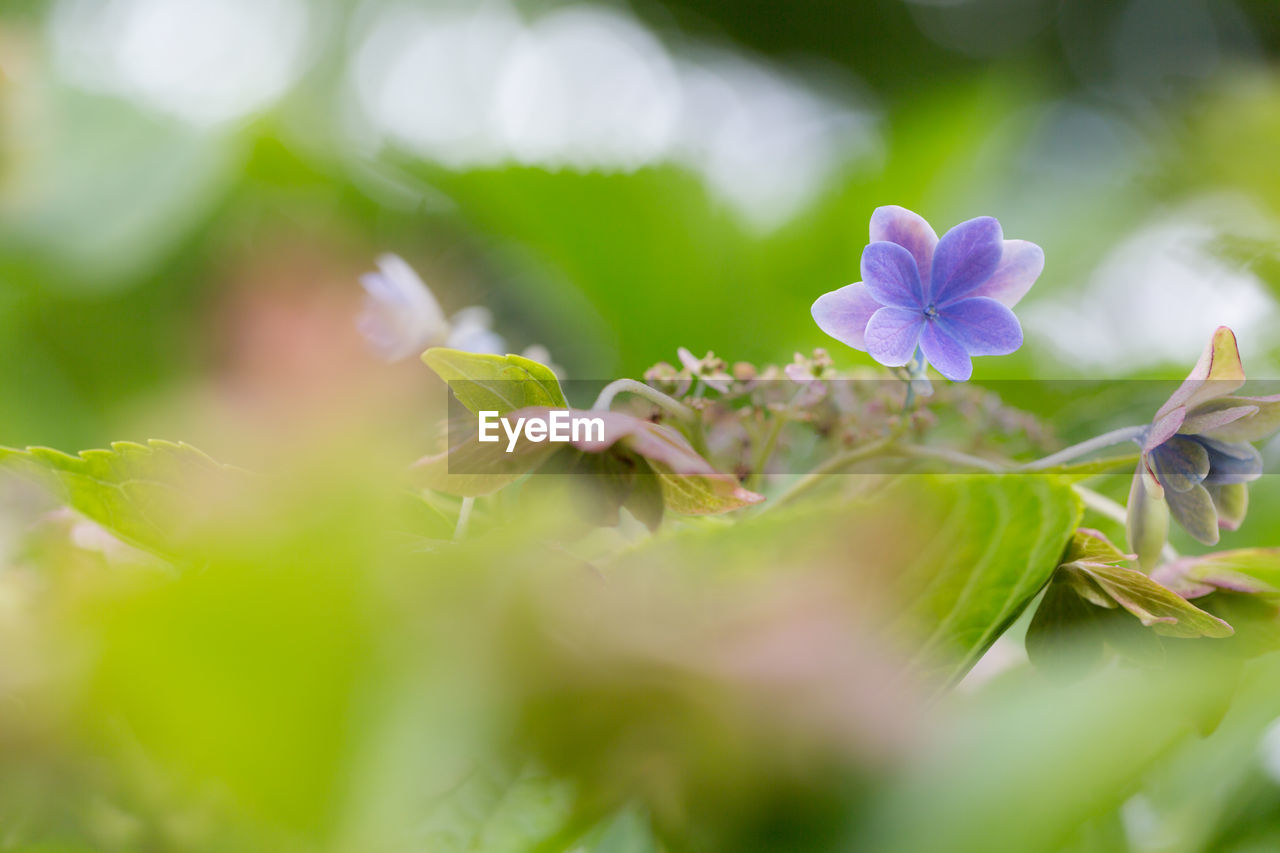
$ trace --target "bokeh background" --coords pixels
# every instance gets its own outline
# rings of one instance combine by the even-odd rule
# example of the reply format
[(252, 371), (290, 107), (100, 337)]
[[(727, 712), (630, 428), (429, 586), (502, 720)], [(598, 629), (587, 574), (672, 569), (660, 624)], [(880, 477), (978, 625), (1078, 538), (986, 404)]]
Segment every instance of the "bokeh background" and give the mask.
[[(925, 702), (900, 680), (895, 649), (861, 635), (881, 591), (844, 571), (868, 540), (893, 541), (893, 526), (851, 543), (843, 518), (800, 543), (790, 523), (689, 526), (696, 538), (633, 553), (635, 571), (603, 584), (581, 564), (635, 531), (577, 537), (575, 554), (529, 545), (561, 535), (564, 517), (495, 499), (473, 522), (480, 534), (448, 550), (456, 516), (419, 505), (409, 520), (395, 485), (442, 417), (444, 390), (415, 359), (385, 365), (357, 334), (361, 275), (392, 251), (416, 267), (449, 313), (481, 305), (514, 353), (539, 343), (572, 380), (637, 376), (681, 347), (763, 364), (828, 345), (838, 367), (870, 363), (823, 337), (808, 315), (815, 296), (855, 280), (872, 209), (901, 203), (942, 229), (983, 213), (1046, 249), (1046, 273), (1019, 309), (1028, 340), (1016, 356), (978, 361), (977, 378), (997, 381), (1068, 440), (1151, 415), (1125, 388), (1084, 405), (1047, 380), (1181, 379), (1218, 324), (1235, 328), (1251, 378), (1280, 376), (1280, 8), (1274, 0), (680, 0), (627, 3), (397, 0), (0, 0), (0, 445), (91, 449), (118, 439), (182, 438), (228, 462), (275, 473), (253, 500), (231, 500), (211, 481), (172, 491), (174, 517), (197, 505), (221, 526), (173, 530), (199, 544), (203, 570), (180, 573), (8, 483), (0, 498), (0, 850), (658, 851), (663, 850), (1255, 851), (1280, 849), (1280, 663), (1173, 659), (1140, 674), (1114, 668), (1066, 690), (1030, 671), (1015, 629), (943, 703)], [(1249, 523), (1222, 546), (1274, 545), (1280, 486), (1270, 474), (1253, 485)], [(932, 540), (942, 525), (917, 512), (907, 541)], [(652, 816), (669, 830), (685, 847), (654, 840)], [(1123, 499), (1127, 475), (1099, 487)]]
[[(1279, 243), (1280, 14), (1271, 0), (921, 0), (619, 3), (260, 0), (7, 0), (0, 24), (0, 442), (83, 448), (126, 436), (174, 435), (217, 442), (214, 412), (312, 392), (367, 355), (351, 337), (360, 274), (381, 251), (397, 251), (417, 268), (448, 310), (485, 305), (514, 350), (540, 342), (573, 378), (634, 375), (683, 346), (734, 360), (787, 360), (793, 351), (828, 345), (806, 310), (816, 295), (854, 280), (871, 209), (892, 202), (920, 211), (940, 230), (977, 214), (998, 215), (1007, 235), (1040, 242), (1049, 257), (1045, 274), (1022, 308), (1029, 343), (1015, 358), (980, 361), (980, 378), (1179, 376), (1218, 323), (1235, 327), (1252, 375), (1273, 375)], [(865, 357), (841, 349), (839, 365)]]

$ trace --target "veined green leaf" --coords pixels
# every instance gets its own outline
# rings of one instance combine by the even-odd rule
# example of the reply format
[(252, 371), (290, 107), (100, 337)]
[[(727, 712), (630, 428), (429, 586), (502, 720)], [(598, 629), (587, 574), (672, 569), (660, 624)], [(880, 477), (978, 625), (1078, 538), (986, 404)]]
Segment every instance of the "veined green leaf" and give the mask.
[(906, 652), (913, 672), (942, 685), (958, 680), (1032, 600), (1052, 575), (1079, 519), (1079, 502), (1066, 482), (1046, 475), (911, 475), (893, 479), (869, 495), (837, 503), (799, 504), (777, 512), (764, 512), (725, 528), (686, 530), (629, 552), (611, 568), (622, 572), (634, 565), (671, 567), (696, 579), (721, 572), (783, 578), (815, 570), (844, 578), (860, 600), (851, 606), (850, 618), (891, 638), (895, 647)]
[(231, 476), (244, 473), (215, 461), (189, 444), (152, 440), (144, 444), (116, 441), (109, 450), (85, 450), (74, 456), (42, 446), (22, 450), (0, 447), (0, 466), (48, 487), (59, 501), (97, 523), (128, 544), (169, 559), (182, 556), (202, 514), (198, 503), (208, 490), (225, 484)]
[(458, 400), (471, 412), (496, 411), (501, 415), (527, 407), (545, 407), (560, 408), (568, 406), (558, 380), (551, 368), (519, 355), (474, 354), (447, 348), (432, 348), (423, 353), (422, 360), (447, 383)]
[(1203, 637), (1220, 638), (1230, 636), (1234, 631), (1226, 622), (1205, 612), (1143, 573), (1123, 566), (1083, 562), (1077, 562), (1063, 566), (1063, 571), (1074, 571), (1086, 574), (1112, 599), (1157, 633), (1165, 636), (1186, 638)]

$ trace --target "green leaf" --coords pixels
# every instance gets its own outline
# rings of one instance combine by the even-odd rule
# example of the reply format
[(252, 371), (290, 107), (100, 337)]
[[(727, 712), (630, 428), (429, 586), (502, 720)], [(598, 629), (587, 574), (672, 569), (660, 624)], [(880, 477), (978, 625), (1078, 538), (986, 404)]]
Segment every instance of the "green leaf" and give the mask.
[(1123, 566), (1084, 562), (1063, 565), (1063, 571), (1074, 571), (1086, 574), (1118, 604), (1138, 618), (1145, 626), (1150, 627), (1163, 636), (1187, 638), (1204, 637), (1216, 638), (1229, 637), (1233, 632), (1232, 627), (1222, 620), (1205, 612), (1143, 573)]
[(1224, 551), (1198, 557), (1185, 557), (1163, 566), (1154, 574), (1159, 580), (1188, 598), (1197, 598), (1218, 589), (1243, 593), (1280, 593), (1280, 548), (1250, 548)]
[(1159, 635), (1178, 638), (1229, 637), (1234, 631), (1229, 624), (1193, 605), (1181, 594), (1183, 584), (1169, 588), (1156, 579), (1121, 564), (1132, 560), (1098, 531), (1084, 528), (1077, 531), (1028, 631), (1027, 650), (1034, 661), (1064, 656), (1056, 650), (1072, 644), (1086, 657), (1094, 657), (1092, 645), (1100, 645), (1101, 637), (1096, 631), (1090, 637), (1085, 630), (1105, 610), (1121, 607)]
[(87, 450), (73, 456), (50, 448), (33, 447), (22, 450), (0, 447), (0, 466), (49, 487), (58, 500), (105, 528), (122, 541), (171, 560), (187, 553), (200, 519), (204, 516), (199, 501), (207, 489), (222, 485), (246, 472), (218, 463), (189, 444), (152, 440), (145, 443), (114, 442), (109, 450)]
[(415, 833), (418, 849), (442, 853), (529, 853), (554, 839), (570, 827), (573, 816), (574, 793), (572, 785), (531, 767), (516, 771), (501, 767), (481, 767), (472, 772), (461, 784), (429, 805)]
[(557, 378), (551, 369), (533, 360), (517, 355), (474, 354), (448, 348), (432, 348), (423, 353), (422, 360), (446, 382), (461, 404), (474, 414), (483, 410), (499, 412), (501, 416), (525, 407), (544, 407), (561, 408), (569, 406)]
[(1133, 556), (1124, 553), (1101, 532), (1090, 528), (1080, 528), (1074, 534), (1062, 562), (1067, 563), (1079, 561), (1086, 561), (1107, 564), (1115, 564), (1132, 560)]
[(1079, 519), (1080, 505), (1066, 482), (1044, 475), (911, 475), (892, 479), (857, 499), (794, 505), (780, 511), (765, 511), (727, 527), (689, 529), (630, 552), (613, 565), (612, 571), (664, 565), (691, 577), (750, 574), (786, 578), (810, 571), (829, 571), (863, 592), (860, 604), (849, 615), (869, 630), (891, 637), (895, 648), (905, 650), (910, 670), (941, 685), (956, 682), (1033, 599), (1051, 577)]
[(607, 818), (576, 842), (570, 849), (576, 853), (660, 853), (661, 849), (646, 818), (636, 809), (629, 808)]
[(1070, 573), (1057, 573), (1049, 585), (1028, 627), (1025, 639), (1025, 647), (1031, 662), (1037, 666), (1072, 675), (1082, 673), (1101, 660), (1103, 651), (1103, 637), (1097, 630), (1097, 614), (1101, 611), (1082, 595), (1071, 579), (1077, 576)]

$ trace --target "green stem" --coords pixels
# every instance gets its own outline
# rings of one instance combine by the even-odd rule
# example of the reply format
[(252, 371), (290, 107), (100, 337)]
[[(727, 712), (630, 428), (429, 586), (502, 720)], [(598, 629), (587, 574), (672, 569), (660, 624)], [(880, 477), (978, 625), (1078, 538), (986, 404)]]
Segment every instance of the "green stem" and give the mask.
[(1098, 475), (1118, 473), (1131, 473), (1139, 462), (1141, 457), (1140, 452), (1096, 460), (1042, 469), (1035, 469), (1037, 473), (1072, 476), (1084, 478)]
[(475, 497), (464, 497), (461, 502), (459, 513), (454, 532), (454, 540), (458, 541), (462, 539), (466, 536), (469, 520), (475, 501)]
[(834, 474), (861, 461), (884, 453), (893, 447), (899, 435), (893, 434), (829, 458), (806, 474), (783, 493), (765, 505), (770, 508), (775, 508), (791, 501), (814, 487), (827, 475)]
[(904, 445), (896, 448), (895, 452), (907, 456), (919, 458), (932, 458), (947, 462), (962, 467), (974, 468), (993, 473), (1005, 473), (1011, 469), (1000, 463), (967, 454), (947, 448), (919, 445)]
[(1019, 466), (1019, 470), (1028, 471), (1037, 471), (1056, 467), (1092, 452), (1126, 442), (1138, 440), (1149, 426), (1144, 424), (1117, 429), (1064, 449), (1038, 460)]
[(760, 449), (754, 456), (750, 467), (747, 488), (754, 489), (763, 475), (765, 467), (772, 457), (781, 433), (789, 419), (794, 404), (805, 391), (801, 387), (788, 402), (782, 411), (778, 412), (776, 418)]
[(645, 399), (683, 420), (692, 421), (697, 417), (694, 410), (666, 394), (638, 381), (626, 377), (612, 382), (603, 388), (592, 407), (592, 411), (608, 410), (616, 396), (622, 393), (630, 393)]

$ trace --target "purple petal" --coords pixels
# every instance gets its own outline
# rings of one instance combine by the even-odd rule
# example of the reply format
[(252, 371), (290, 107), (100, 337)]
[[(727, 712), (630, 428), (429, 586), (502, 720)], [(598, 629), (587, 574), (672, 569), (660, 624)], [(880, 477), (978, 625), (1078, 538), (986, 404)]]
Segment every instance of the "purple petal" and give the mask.
[(970, 293), (970, 297), (982, 296), (991, 298), (1010, 308), (1017, 304), (1039, 277), (1044, 267), (1044, 252), (1038, 245), (1022, 240), (1004, 240), (1000, 262), (988, 280)]
[(900, 206), (891, 205), (875, 208), (870, 221), (870, 242), (885, 241), (895, 243), (907, 249), (914, 258), (922, 282), (929, 282), (933, 257), (939, 239), (933, 229), (922, 217)]
[(1149, 456), (1161, 485), (1176, 492), (1185, 492), (1194, 486), (1203, 482), (1210, 471), (1210, 460), (1208, 452), (1202, 445), (1188, 438), (1175, 436), (1152, 451)]
[(1201, 404), (1230, 394), (1244, 384), (1245, 376), (1235, 336), (1229, 327), (1219, 326), (1192, 371), (1181, 385), (1157, 412), (1157, 419), (1176, 407), (1195, 408)]
[(1185, 434), (1202, 434), (1214, 431), (1243, 419), (1257, 414), (1260, 409), (1256, 406), (1217, 407), (1213, 406), (1224, 398), (1220, 398), (1190, 412), (1179, 431)]
[(924, 315), (918, 310), (910, 310), (893, 307), (883, 307), (874, 313), (867, 325), (865, 339), (867, 352), (880, 363), (889, 366), (904, 366), (912, 357), (920, 341), (921, 327), (925, 325)]
[(919, 310), (925, 306), (923, 288), (915, 260), (907, 249), (893, 242), (873, 242), (864, 249), (861, 258), (861, 270), (864, 281), (872, 296), (883, 305)]
[(1258, 479), (1263, 473), (1263, 460), (1261, 454), (1253, 445), (1246, 442), (1225, 442), (1202, 436), (1197, 436), (1193, 439), (1206, 449), (1211, 467), (1206, 483), (1218, 485), (1234, 483), (1245, 483)]
[(1220, 536), (1216, 509), (1208, 492), (1203, 485), (1196, 485), (1184, 492), (1166, 491), (1166, 497), (1170, 513), (1192, 537), (1203, 544), (1216, 545)]
[(970, 356), (1003, 355), (1016, 351), (1023, 343), (1023, 334), (1018, 320), (1009, 308), (992, 298), (978, 297), (964, 299), (949, 305), (940, 311), (936, 321), (950, 337), (957, 341)]
[(1185, 420), (1186, 414), (1185, 408), (1179, 407), (1171, 410), (1159, 417), (1148, 429), (1142, 445), (1144, 452), (1149, 452), (1166, 441), (1178, 432)]
[(858, 282), (822, 295), (812, 305), (811, 314), (821, 330), (842, 343), (859, 350), (866, 351), (865, 336), (867, 324), (873, 314), (883, 306), (872, 297), (865, 283)]
[(999, 222), (992, 217), (979, 217), (959, 224), (946, 233), (940, 240), (934, 255), (929, 298), (938, 307), (960, 300), (989, 280), (999, 265), (1003, 252), (1003, 236)]
[(952, 337), (936, 322), (927, 322), (920, 336), (920, 346), (927, 361), (932, 365), (946, 378), (953, 381), (964, 381), (969, 379), (972, 373), (972, 362), (963, 345)]

